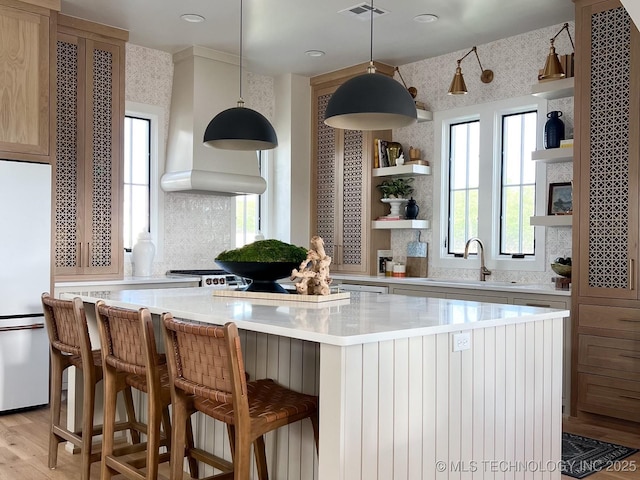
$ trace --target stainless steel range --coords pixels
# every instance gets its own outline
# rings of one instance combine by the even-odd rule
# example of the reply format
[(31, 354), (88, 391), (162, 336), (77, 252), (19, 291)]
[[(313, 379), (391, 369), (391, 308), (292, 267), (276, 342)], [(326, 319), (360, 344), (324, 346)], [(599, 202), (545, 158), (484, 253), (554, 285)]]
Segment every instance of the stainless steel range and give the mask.
[(243, 278), (220, 269), (206, 270), (192, 269), (194, 270), (171, 270), (167, 271), (167, 276), (179, 276), (200, 277), (200, 287), (211, 287), (215, 289), (237, 289), (242, 288), (248, 285), (248, 282)]

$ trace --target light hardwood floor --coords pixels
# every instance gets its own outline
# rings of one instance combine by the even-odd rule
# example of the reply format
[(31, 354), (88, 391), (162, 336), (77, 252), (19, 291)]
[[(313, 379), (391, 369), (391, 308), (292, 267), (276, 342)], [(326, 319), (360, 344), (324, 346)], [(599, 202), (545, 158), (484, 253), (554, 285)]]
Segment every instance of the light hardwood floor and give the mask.
[[(48, 406), (38, 409), (0, 416), (0, 480), (77, 480), (79, 476), (80, 457), (67, 452), (62, 445), (59, 447), (58, 466), (55, 470), (48, 469), (48, 425), (49, 417)], [(621, 444), (629, 447), (640, 448), (640, 430), (635, 434), (592, 425), (576, 418), (565, 418), (564, 425), (565, 431), (609, 442)], [(587, 480), (640, 480), (640, 452), (626, 459), (636, 470), (629, 469), (625, 472), (599, 472), (589, 476)], [(91, 480), (99, 480), (99, 465), (94, 463), (91, 470)], [(161, 474), (167, 477), (167, 464), (161, 467)], [(571, 480), (569, 476), (562, 476), (562, 480)], [(188, 479), (189, 475), (185, 473), (184, 480)]]
[[(48, 445), (49, 411), (48, 406), (18, 413), (0, 415), (0, 480), (80, 480), (80, 456), (71, 454), (66, 451), (63, 444), (59, 445), (57, 469), (52, 470), (48, 469)], [(93, 463), (91, 469), (91, 480), (100, 480), (100, 474), (99, 463)], [(164, 478), (168, 478), (168, 463), (161, 466), (161, 474)], [(185, 472), (184, 479), (190, 479), (189, 475)]]

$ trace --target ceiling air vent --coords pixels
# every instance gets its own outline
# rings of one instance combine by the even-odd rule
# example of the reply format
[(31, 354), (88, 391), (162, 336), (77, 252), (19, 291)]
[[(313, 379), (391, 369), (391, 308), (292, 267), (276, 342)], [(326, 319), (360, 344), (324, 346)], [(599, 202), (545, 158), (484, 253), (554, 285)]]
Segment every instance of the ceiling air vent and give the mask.
[[(347, 16), (366, 22), (370, 21), (371, 15), (371, 5), (366, 3), (363, 3), (356, 5), (340, 11), (337, 13)], [(390, 12), (374, 6), (373, 9), (373, 17), (374, 19), (386, 14), (390, 13)]]

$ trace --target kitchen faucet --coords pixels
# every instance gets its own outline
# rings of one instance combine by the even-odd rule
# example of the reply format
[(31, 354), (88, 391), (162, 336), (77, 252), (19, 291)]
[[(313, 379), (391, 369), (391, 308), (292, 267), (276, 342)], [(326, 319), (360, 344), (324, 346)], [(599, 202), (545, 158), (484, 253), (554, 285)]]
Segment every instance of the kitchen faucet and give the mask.
[(481, 262), (480, 273), (480, 281), (485, 281), (487, 275), (491, 275), (491, 271), (487, 269), (485, 265), (484, 248), (483, 242), (477, 237), (473, 237), (468, 239), (465, 245), (464, 258), (467, 259), (469, 252), (469, 247), (471, 242), (475, 241), (478, 243), (480, 251), (480, 258)]

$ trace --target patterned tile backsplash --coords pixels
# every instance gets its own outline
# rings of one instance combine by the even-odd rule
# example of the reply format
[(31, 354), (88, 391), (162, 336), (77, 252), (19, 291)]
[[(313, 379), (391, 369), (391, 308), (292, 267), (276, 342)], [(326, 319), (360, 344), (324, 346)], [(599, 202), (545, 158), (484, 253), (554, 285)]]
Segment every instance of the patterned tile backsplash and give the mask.
[[(528, 95), (548, 52), (549, 40), (562, 26), (556, 25), (478, 46), (478, 52), (484, 67), (494, 71), (494, 81), (489, 84), (481, 83), (474, 60), (470, 59), (462, 65), (469, 94), (462, 96), (448, 96), (447, 91), (457, 61), (467, 50), (452, 53), (401, 66), (402, 74), (408, 85), (418, 88), (417, 99), (425, 103), (429, 110), (438, 111), (514, 97)], [(233, 246), (232, 234), (235, 220), (231, 215), (233, 197), (176, 193), (164, 194), (164, 229), (163, 260), (154, 264), (154, 274), (161, 274), (170, 268), (208, 268), (217, 253)], [(127, 44), (126, 91), (127, 100), (159, 106), (164, 109), (167, 131), (169, 119), (173, 70), (172, 56), (168, 53)], [(245, 99), (248, 105), (273, 120), (275, 110), (274, 78), (247, 72)], [(427, 122), (394, 131), (394, 140), (400, 142), (407, 150), (409, 146), (422, 149), (428, 161), (433, 161), (434, 139), (433, 123)], [(570, 255), (571, 229), (566, 227), (546, 228), (546, 249), (549, 260), (561, 255)], [(432, 219), (433, 176), (416, 178), (414, 195), (420, 206), (420, 218)], [(549, 282), (553, 274), (549, 268), (546, 272), (510, 272), (494, 271), (492, 281)], [(397, 260), (404, 260), (407, 242), (414, 240), (415, 231), (392, 231), (391, 247)], [(549, 101), (548, 110), (562, 110), (567, 132), (573, 132), (573, 98)], [(547, 182), (571, 181), (572, 176), (572, 163), (547, 165)], [(571, 50), (568, 38), (564, 34), (555, 41), (558, 53), (565, 53)], [(465, 269), (456, 272), (460, 277), (476, 279), (477, 269)], [(450, 272), (438, 270), (429, 265), (429, 275), (435, 277), (448, 277)], [(432, 243), (431, 230), (424, 230), (420, 240)], [(126, 260), (124, 273), (131, 274), (131, 264)], [(571, 22), (570, 29), (573, 33), (574, 26)]]

